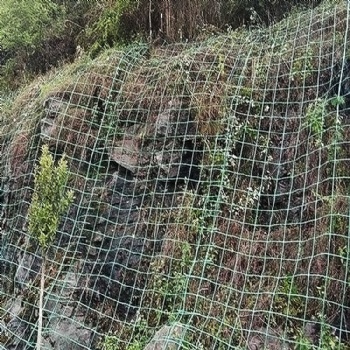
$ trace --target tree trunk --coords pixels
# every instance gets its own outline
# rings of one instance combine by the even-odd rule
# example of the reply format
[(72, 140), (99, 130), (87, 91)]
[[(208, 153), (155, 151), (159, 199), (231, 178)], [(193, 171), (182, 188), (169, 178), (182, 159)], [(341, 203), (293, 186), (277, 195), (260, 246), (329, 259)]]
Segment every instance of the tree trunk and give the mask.
[(42, 331), (43, 311), (43, 299), (44, 295), (45, 277), (46, 258), (47, 257), (43, 256), (42, 263), (41, 274), (40, 287), (39, 306), (38, 326), (37, 339), (37, 350), (41, 350), (42, 336)]

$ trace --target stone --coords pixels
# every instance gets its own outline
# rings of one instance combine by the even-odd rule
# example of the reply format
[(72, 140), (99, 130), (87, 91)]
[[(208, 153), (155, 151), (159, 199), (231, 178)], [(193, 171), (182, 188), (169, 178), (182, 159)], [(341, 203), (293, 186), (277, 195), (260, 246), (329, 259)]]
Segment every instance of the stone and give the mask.
[(259, 350), (263, 349), (268, 350), (292, 350), (288, 343), (278, 331), (270, 327), (262, 327), (257, 330), (253, 330), (250, 332), (247, 340), (248, 350)]
[(182, 323), (176, 322), (169, 326), (167, 325), (164, 326), (157, 331), (154, 336), (144, 349), (145, 350), (174, 350), (181, 349), (182, 340), (185, 334), (186, 328)]
[(138, 147), (137, 142), (131, 138), (127, 138), (120, 141), (114, 142), (111, 146), (107, 146), (107, 151), (110, 159), (126, 169), (132, 172), (132, 173), (136, 173), (139, 163), (139, 159), (140, 151)]

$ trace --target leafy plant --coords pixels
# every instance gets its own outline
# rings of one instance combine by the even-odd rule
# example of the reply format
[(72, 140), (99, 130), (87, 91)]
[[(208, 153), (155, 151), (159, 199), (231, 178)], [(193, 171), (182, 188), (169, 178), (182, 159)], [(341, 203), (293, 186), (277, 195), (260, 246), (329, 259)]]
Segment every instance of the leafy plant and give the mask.
[(295, 349), (298, 350), (311, 350), (313, 349), (313, 345), (309, 338), (307, 337), (306, 337), (303, 331), (298, 331), (298, 332), (295, 338), (296, 346), (295, 344)]
[(296, 79), (297, 80), (302, 81), (308, 78), (312, 73), (314, 69), (313, 64), (313, 52), (311, 48), (306, 49), (308, 50), (301, 52), (303, 53), (299, 53), (299, 57), (298, 57), (294, 59), (291, 71), (291, 78), (292, 80)]
[(345, 104), (345, 98), (342, 96), (333, 96), (335, 97), (331, 98), (329, 102), (331, 106), (336, 107), (341, 106)]
[(331, 327), (324, 321), (324, 317), (322, 315), (321, 318), (321, 332), (318, 347), (318, 349), (325, 350), (344, 350), (347, 348), (345, 344), (341, 343), (338, 338), (332, 331)]
[(305, 117), (307, 118), (305, 124), (310, 130), (311, 134), (315, 139), (317, 145), (322, 144), (322, 138), (325, 124), (325, 120), (324, 116), (326, 111), (327, 101), (318, 98), (315, 102), (308, 106)]
[(29, 219), (29, 231), (32, 236), (36, 238), (42, 251), (43, 258), (42, 263), (40, 291), (39, 304), (38, 332), (37, 339), (37, 349), (39, 350), (41, 346), (42, 321), (43, 315), (43, 299), (45, 279), (46, 257), (48, 248), (54, 239), (58, 226), (61, 215), (66, 211), (73, 200), (73, 193), (71, 190), (67, 191), (65, 187), (69, 176), (66, 160), (62, 156), (56, 168), (52, 155), (49, 152), (48, 145), (42, 146), (42, 153), (39, 164), (35, 171), (34, 191), (28, 215)]
[(304, 306), (303, 300), (301, 296), (301, 292), (299, 291), (295, 282), (292, 276), (288, 276), (282, 280), (277, 290), (275, 297), (274, 306), (276, 310), (284, 315), (288, 316), (297, 317), (303, 312)]
[(298, 350), (344, 350), (348, 349), (348, 346), (340, 341), (337, 336), (333, 333), (331, 328), (324, 320), (324, 316), (320, 315), (321, 322), (320, 327), (320, 333), (317, 341), (305, 335), (305, 332), (300, 330), (297, 333), (295, 339), (295, 349)]

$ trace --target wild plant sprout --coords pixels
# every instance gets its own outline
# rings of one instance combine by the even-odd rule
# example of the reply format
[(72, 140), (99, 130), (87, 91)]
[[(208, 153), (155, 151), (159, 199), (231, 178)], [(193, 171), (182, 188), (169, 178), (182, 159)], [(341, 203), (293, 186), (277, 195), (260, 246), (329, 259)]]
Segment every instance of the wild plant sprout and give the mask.
[(58, 228), (60, 218), (67, 210), (73, 199), (73, 191), (65, 189), (69, 177), (69, 173), (67, 163), (64, 156), (61, 158), (56, 167), (47, 145), (42, 146), (42, 154), (38, 165), (35, 170), (34, 189), (31, 203), (29, 209), (28, 217), (29, 221), (29, 233), (38, 240), (42, 253), (42, 260), (41, 279), (39, 303), (38, 333), (37, 340), (37, 349), (39, 350), (41, 346), (41, 342), (43, 306), (43, 301), (47, 252), (55, 237), (56, 232)]

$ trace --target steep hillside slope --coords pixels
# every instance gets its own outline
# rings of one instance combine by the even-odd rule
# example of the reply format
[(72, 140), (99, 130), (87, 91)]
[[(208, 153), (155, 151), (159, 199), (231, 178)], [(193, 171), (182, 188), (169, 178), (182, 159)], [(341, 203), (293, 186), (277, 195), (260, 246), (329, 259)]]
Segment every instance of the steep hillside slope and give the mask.
[(44, 349), (51, 349), (170, 349), (311, 349), (350, 349), (349, 244), (349, 164), (350, 154), (348, 8), (344, 1), (327, 1), (315, 9), (295, 14), (272, 28), (236, 31), (201, 42), (154, 47), (135, 45), (122, 50), (109, 50), (93, 60), (84, 57), (63, 69), (37, 80), (1, 109), (0, 147), (1, 151), (0, 314), (0, 344), (6, 349), (33, 349), (36, 341), (41, 253), (35, 241), (29, 236), (27, 214), (32, 194), (34, 167), (39, 157), (42, 144), (47, 144), (56, 161), (66, 153), (71, 175), (69, 187), (74, 190), (75, 200), (61, 224), (49, 253), (44, 302)]

